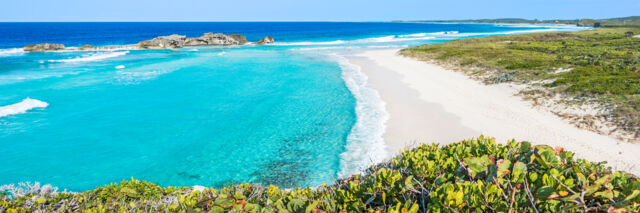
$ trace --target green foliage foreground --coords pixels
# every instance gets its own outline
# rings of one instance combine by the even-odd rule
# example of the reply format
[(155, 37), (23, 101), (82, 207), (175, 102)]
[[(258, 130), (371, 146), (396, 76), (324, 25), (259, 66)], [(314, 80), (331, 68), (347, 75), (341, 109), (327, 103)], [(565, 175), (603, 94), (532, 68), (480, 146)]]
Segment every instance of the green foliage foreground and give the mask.
[(640, 181), (634, 176), (624, 172), (613, 172), (602, 164), (573, 158), (573, 153), (543, 145), (532, 146), (529, 142), (510, 141), (505, 145), (496, 143), (494, 139), (482, 137), (442, 146), (424, 144), (402, 153), (388, 162), (371, 167), (364, 175), (355, 175), (349, 178), (338, 180), (335, 184), (301, 189), (280, 189), (274, 186), (265, 187), (247, 184), (242, 184), (219, 189), (209, 188), (199, 191), (188, 188), (163, 187), (143, 181), (133, 180), (109, 185), (81, 193), (41, 193), (12, 198), (6, 192), (0, 201), (0, 212), (68, 211), (91, 212), (166, 212), (385, 212), (464, 212), (513, 211), (524, 212), (593, 211), (640, 212)]

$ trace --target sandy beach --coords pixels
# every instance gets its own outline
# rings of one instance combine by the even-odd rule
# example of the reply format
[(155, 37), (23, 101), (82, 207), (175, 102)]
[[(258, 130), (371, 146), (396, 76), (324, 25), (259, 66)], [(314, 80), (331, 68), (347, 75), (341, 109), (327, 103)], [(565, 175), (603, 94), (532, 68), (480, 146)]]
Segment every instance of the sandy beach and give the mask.
[(368, 77), (368, 81), (379, 93), (390, 115), (384, 138), (386, 143), (393, 153), (397, 153), (406, 146), (411, 147), (418, 143), (429, 143), (433, 142), (444, 144), (479, 136), (480, 134), (495, 137), (498, 142), (503, 143), (510, 139), (563, 147), (567, 150), (576, 153), (576, 157), (596, 161), (607, 161), (609, 166), (616, 170), (624, 170), (640, 176), (640, 144), (632, 144), (575, 127), (552, 113), (534, 108), (529, 103), (514, 95), (518, 90), (506, 84), (496, 85), (486, 85), (471, 79), (463, 74), (445, 69), (439, 66), (397, 55), (398, 49), (374, 50), (359, 53), (348, 58), (350, 62), (359, 66)]

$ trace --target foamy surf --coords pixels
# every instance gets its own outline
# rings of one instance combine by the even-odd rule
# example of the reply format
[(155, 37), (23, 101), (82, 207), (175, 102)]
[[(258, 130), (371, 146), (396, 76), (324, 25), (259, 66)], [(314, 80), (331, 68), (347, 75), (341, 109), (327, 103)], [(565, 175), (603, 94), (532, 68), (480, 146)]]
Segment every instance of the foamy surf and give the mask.
[(106, 59), (125, 55), (129, 53), (129, 51), (121, 51), (119, 52), (101, 52), (93, 54), (86, 55), (82, 57), (78, 57), (69, 59), (49, 60), (49, 62), (62, 62), (69, 63), (80, 62), (97, 61)]
[(425, 34), (424, 36), (416, 36), (419, 34), (413, 34), (411, 35), (393, 35), (378, 37), (367, 38), (351, 40), (321, 41), (323, 42), (282, 42), (274, 44), (280, 46), (321, 46), (336, 45), (340, 45), (347, 44), (345, 45), (360, 44), (386, 43), (409, 41), (418, 40), (429, 40), (437, 38), (435, 36)]
[(356, 122), (347, 138), (346, 151), (341, 154), (339, 177), (345, 177), (355, 174), (360, 173), (372, 165), (382, 162), (390, 157), (388, 150), (383, 138), (386, 127), (385, 123), (389, 120), (389, 115), (385, 108), (385, 104), (382, 100), (377, 91), (368, 84), (367, 77), (361, 70), (359, 66), (349, 63), (347, 59), (337, 55), (333, 55), (339, 64), (342, 70), (342, 76), (348, 88), (356, 100)]
[(0, 49), (0, 57), (15, 56), (19, 56), (24, 54), (26, 52), (21, 48), (12, 48), (8, 49)]
[(25, 113), (29, 110), (36, 108), (46, 108), (49, 104), (45, 102), (36, 99), (26, 98), (25, 99), (18, 103), (13, 104), (1, 107), (0, 108), (0, 117), (4, 117), (6, 116)]
[(332, 45), (345, 44), (346, 42), (342, 40), (337, 40), (333, 41), (327, 41), (309, 42), (277, 42), (271, 45), (282, 46), (299, 46), (318, 45)]
[(564, 28), (534, 29), (528, 30), (518, 30), (498, 32), (473, 32), (461, 33), (458, 31), (450, 31), (432, 32), (418, 33), (399, 35), (392, 35), (377, 37), (366, 38), (351, 40), (320, 41), (314, 42), (309, 41), (307, 42), (277, 42), (272, 45), (281, 46), (322, 46), (341, 45), (364, 44), (387, 43), (402, 42), (411, 41), (430, 40), (444, 38), (449, 39), (476, 36), (505, 35), (530, 33), (543, 32), (567, 31), (569, 28), (573, 31), (587, 29), (583, 27), (566, 27)]

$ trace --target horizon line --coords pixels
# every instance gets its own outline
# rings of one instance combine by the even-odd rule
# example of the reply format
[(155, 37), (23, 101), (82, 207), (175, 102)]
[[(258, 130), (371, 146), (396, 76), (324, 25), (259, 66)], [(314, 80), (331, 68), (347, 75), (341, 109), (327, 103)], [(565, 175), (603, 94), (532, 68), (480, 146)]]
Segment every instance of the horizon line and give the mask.
[(536, 20), (542, 21), (565, 20), (580, 20), (587, 19), (602, 20), (618, 18), (622, 18), (639, 17), (634, 15), (634, 16), (613, 17), (605, 18), (581, 18), (559, 19), (543, 19), (535, 18), (531, 19), (527, 18), (478, 18), (456, 19), (434, 19), (412, 20), (374, 20), (362, 21), (334, 20), (295, 20), (297, 21), (289, 20), (263, 20), (259, 21), (251, 20), (220, 21), (208, 20), (171, 20), (159, 21), (137, 20), (133, 20), (129, 21), (125, 20), (120, 21), (118, 20), (113, 20), (77, 21), (70, 21), (66, 20), (58, 21), (6, 21), (0, 20), (0, 23), (108, 23), (129, 22), (133, 23), (140, 22), (152, 23), (154, 22), (159, 23), (182, 22), (251, 22), (426, 22), (449, 21), (463, 21), (486, 20), (500, 20), (517, 19), (533, 21)]

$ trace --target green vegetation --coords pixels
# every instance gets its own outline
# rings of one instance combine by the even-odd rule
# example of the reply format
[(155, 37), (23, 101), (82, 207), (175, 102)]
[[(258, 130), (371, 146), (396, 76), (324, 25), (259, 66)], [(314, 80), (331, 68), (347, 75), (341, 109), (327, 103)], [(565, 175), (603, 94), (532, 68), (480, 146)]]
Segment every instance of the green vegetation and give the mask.
[(407, 48), (401, 52), (405, 55), (423, 60), (429, 60), (469, 71), (471, 76), (481, 79), (488, 83), (515, 82), (542, 86), (530, 91), (524, 91), (525, 94), (534, 95), (545, 94), (546, 97), (553, 97), (558, 93), (575, 100), (589, 99), (612, 109), (605, 119), (637, 141), (640, 136), (640, 38), (634, 37), (640, 34), (640, 28), (598, 28), (600, 29), (568, 33), (540, 33), (464, 39), (444, 43)]
[(640, 16), (631, 16), (627, 17), (604, 19), (584, 19), (562, 20), (533, 20), (517, 18), (488, 19), (481, 19), (459, 20), (440, 20), (418, 21), (419, 22), (451, 22), (474, 23), (497, 23), (520, 24), (565, 24), (581, 26), (600, 27), (640, 27)]
[(319, 186), (315, 189), (280, 189), (274, 186), (264, 187), (247, 184), (241, 184), (220, 189), (209, 188), (199, 191), (188, 188), (162, 187), (143, 181), (133, 180), (109, 185), (81, 193), (33, 193), (11, 198), (10, 192), (0, 195), (0, 212), (71, 212), (225, 212), (379, 212), (513, 212), (578, 212), (585, 211), (640, 212), (640, 181), (635, 176), (622, 172), (613, 172), (602, 163), (594, 163), (574, 158), (572, 153), (542, 145), (534, 146), (527, 142), (510, 141), (507, 145), (497, 144), (494, 139), (482, 137), (443, 146), (424, 144), (414, 149), (406, 151), (388, 162), (371, 167), (366, 173), (339, 180), (333, 185)]

